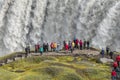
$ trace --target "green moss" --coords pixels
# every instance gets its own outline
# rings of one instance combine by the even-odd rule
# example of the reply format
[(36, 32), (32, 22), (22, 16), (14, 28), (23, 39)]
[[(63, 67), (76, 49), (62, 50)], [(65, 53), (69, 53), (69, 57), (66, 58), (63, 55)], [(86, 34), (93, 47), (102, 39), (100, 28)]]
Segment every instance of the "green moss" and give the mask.
[(80, 71), (85, 75), (87, 75), (85, 76), (89, 78), (89, 80), (102, 80), (100, 79), (104, 80), (107, 80), (111, 77), (107, 77), (111, 75), (109, 73), (111, 72), (106, 71), (109, 69), (100, 69), (88, 68), (89, 69), (84, 69)]
[(48, 67), (35, 69), (32, 71), (40, 73), (41, 75), (41, 73), (46, 75), (46, 74), (51, 76), (54, 77), (60, 74), (61, 71), (62, 73), (63, 69), (61, 68), (55, 67), (51, 66), (53, 67)]
[(13, 62), (9, 64), (3, 65), (5, 66), (0, 67), (1, 71), (0, 76), (0, 80), (110, 80), (110, 67), (107, 65), (103, 64), (99, 64), (94, 61), (94, 59), (88, 60), (86, 61), (81, 59), (85, 57), (76, 57), (76, 61), (74, 61), (74, 57), (70, 56), (53, 57), (49, 56), (38, 56), (36, 57), (31, 57), (24, 59)]
[(39, 63), (46, 60), (56, 60), (56, 58), (47, 56), (41, 56), (37, 57), (31, 57), (24, 59), (25, 62), (34, 63)]
[(0, 80), (12, 80), (17, 77), (17, 74), (16, 74), (12, 72), (10, 72), (0, 68)]
[(74, 57), (70, 56), (65, 56), (61, 57), (58, 57), (59, 61), (62, 62), (70, 62), (74, 60)]
[(45, 75), (39, 74), (40, 75), (33, 73), (32, 74), (28, 74), (21, 77), (22, 78), (15, 79), (18, 80), (51, 80), (51, 77), (49, 75)]
[(64, 75), (63, 75), (61, 79), (59, 80), (82, 80), (79, 75), (73, 73), (69, 73)]

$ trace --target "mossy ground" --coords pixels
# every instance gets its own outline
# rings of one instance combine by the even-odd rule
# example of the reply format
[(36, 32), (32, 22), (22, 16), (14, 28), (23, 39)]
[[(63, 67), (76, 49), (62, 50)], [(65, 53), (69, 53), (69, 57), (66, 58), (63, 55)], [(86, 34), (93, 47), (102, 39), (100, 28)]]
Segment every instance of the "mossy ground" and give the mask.
[(95, 60), (87, 59), (88, 60), (82, 59), (84, 57), (77, 57), (75, 58), (71, 56), (51, 57), (53, 56), (37, 56), (35, 57), (31, 57), (24, 59), (13, 62), (9, 64), (3, 65), (5, 66), (0, 67), (0, 80), (110, 80), (110, 67), (104, 64), (99, 64), (94, 61)]

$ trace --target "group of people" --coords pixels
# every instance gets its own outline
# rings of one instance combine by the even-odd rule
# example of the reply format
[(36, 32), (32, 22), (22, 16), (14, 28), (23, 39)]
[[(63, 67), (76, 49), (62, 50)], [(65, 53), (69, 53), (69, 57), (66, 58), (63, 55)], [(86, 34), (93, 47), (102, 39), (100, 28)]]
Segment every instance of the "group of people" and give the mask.
[(112, 77), (112, 80), (117, 80), (115, 79), (120, 78), (120, 55), (117, 55), (116, 58), (115, 63), (114, 61), (112, 67), (113, 65), (113, 69), (111, 73)]
[(41, 47), (39, 43), (35, 45), (35, 50), (36, 54), (38, 52), (40, 52), (42, 56), (43, 52), (45, 52), (49, 51), (49, 44), (44, 42), (42, 46)]
[[(76, 39), (69, 41), (65, 41), (64, 39), (63, 44), (63, 50), (67, 51), (65, 52), (71, 51), (72, 54), (75, 48), (78, 49), (82, 50), (83, 49), (89, 49), (90, 47), (90, 42), (85, 40), (84, 41)], [(61, 46), (61, 44), (56, 42), (52, 42), (49, 44), (46, 42), (42, 43), (44, 44), (38, 44), (40, 43), (35, 44), (35, 52), (38, 53), (39, 52), (42, 56), (43, 52), (48, 52), (51, 48), (51, 51), (54, 51), (59, 52), (61, 49), (62, 44)], [(30, 46), (28, 46), (25, 48), (26, 56), (27, 56), (30, 51)]]
[(64, 50), (68, 51), (69, 49), (71, 52), (72, 53), (74, 49), (74, 48), (82, 50), (83, 49), (89, 49), (90, 47), (90, 42), (85, 40), (84, 41), (76, 39), (75, 40), (67, 42), (68, 41), (64, 41), (63, 40)]
[(42, 56), (43, 52), (48, 52), (49, 50), (49, 46), (51, 49), (51, 51), (57, 51), (59, 44), (55, 42), (51, 42), (50, 46), (47, 42), (44, 42), (43, 45), (37, 44), (35, 46), (35, 50), (36, 54), (37, 52), (41, 52), (40, 53)]
[(75, 44), (75, 48), (80, 48), (80, 50), (85, 49), (89, 49), (90, 47), (90, 43), (88, 39), (87, 42), (84, 38), (84, 41), (76, 39), (73, 40), (73, 41)]
[[(106, 47), (106, 53), (109, 57), (110, 56), (111, 59), (113, 59), (113, 53), (115, 53), (111, 50), (110, 49), (109, 47)], [(103, 58), (105, 55), (105, 51), (102, 47), (102, 49), (100, 53)]]

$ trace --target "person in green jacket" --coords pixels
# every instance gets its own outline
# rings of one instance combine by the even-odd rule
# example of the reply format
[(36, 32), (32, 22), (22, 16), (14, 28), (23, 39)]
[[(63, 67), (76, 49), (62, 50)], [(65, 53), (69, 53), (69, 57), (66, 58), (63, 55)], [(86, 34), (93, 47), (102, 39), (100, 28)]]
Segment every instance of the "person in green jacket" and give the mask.
[(44, 50), (43, 49), (42, 45), (39, 49), (40, 54), (42, 55)]

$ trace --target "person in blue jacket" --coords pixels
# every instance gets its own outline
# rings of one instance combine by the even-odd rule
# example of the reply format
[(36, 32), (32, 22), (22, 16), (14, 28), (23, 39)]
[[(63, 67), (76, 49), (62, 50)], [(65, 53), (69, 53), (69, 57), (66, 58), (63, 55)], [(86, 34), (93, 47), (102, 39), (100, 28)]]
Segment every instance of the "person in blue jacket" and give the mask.
[(103, 59), (105, 52), (103, 48), (102, 49), (100, 53), (102, 56)]
[(42, 46), (39, 48), (40, 55), (41, 54), (42, 55), (44, 50)]

